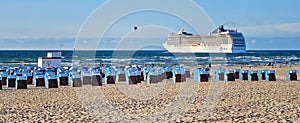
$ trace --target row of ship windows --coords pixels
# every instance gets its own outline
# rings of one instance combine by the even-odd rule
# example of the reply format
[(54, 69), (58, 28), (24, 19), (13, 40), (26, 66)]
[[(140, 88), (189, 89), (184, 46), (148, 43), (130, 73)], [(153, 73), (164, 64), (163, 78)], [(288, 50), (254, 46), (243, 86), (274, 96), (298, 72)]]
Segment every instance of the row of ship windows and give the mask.
[(245, 50), (245, 48), (235, 48), (235, 50)]
[(236, 44), (244, 44), (246, 42), (243, 40), (234, 40), (233, 43)]
[[(232, 48), (235, 50), (245, 50), (245, 47), (234, 47), (236, 48)], [(221, 51), (223, 49), (224, 50), (228, 50), (228, 48), (221, 48)]]
[(243, 37), (243, 35), (241, 34), (232, 34), (229, 36), (234, 37)]
[(231, 40), (236, 41), (244, 41), (244, 39), (242, 38), (234, 38)]
[[(223, 50), (228, 50), (228, 48), (223, 48)], [(222, 48), (221, 49), (222, 51)]]
[(245, 50), (245, 46), (236, 46), (232, 49), (237, 50)]

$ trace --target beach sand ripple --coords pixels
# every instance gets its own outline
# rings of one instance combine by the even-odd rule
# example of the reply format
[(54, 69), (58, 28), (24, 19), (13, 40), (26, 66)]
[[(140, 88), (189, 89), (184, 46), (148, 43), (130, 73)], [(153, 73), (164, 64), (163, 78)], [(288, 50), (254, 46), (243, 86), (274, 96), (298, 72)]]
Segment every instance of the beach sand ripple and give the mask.
[[(101, 87), (85, 86), (81, 88), (77, 88), (61, 87), (57, 89), (35, 89), (21, 90), (5, 89), (0, 91), (0, 122), (72, 122), (148, 122), (164, 122), (168, 121), (173, 122), (300, 122), (300, 81), (290, 82), (279, 80), (275, 82), (252, 82), (240, 81), (224, 83), (220, 82), (208, 83), (196, 83), (191, 81), (184, 83), (171, 84), (170, 79), (155, 85), (147, 85), (143, 83), (136, 85), (127, 85), (118, 83), (115, 85), (110, 85)], [(183, 107), (176, 104), (183, 104), (188, 100), (189, 106)], [(210, 93), (218, 91), (219, 95), (211, 96)], [(190, 93), (189, 89), (196, 90), (195, 93)], [(217, 100), (213, 102), (208, 100)]]

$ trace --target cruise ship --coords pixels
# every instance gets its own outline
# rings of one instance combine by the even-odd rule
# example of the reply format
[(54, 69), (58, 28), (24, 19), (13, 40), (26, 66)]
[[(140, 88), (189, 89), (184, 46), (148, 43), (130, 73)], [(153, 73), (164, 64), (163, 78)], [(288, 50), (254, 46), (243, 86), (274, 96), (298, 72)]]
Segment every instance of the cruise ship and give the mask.
[(175, 53), (241, 53), (246, 52), (246, 48), (245, 39), (242, 33), (237, 31), (237, 30), (224, 29), (224, 28), (223, 24), (216, 29), (212, 32), (207, 35), (195, 35), (184, 31), (183, 29), (177, 33), (173, 33), (173, 32), (169, 34), (165, 43), (163, 44), (164, 48), (168, 50), (168, 52)]

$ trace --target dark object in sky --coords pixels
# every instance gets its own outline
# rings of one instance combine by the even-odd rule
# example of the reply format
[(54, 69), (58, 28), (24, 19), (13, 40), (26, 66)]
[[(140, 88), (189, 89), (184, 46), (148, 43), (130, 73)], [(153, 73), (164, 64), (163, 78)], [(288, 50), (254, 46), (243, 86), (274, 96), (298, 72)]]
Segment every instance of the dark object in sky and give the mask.
[(135, 31), (139, 28), (137, 26), (134, 26), (134, 31)]

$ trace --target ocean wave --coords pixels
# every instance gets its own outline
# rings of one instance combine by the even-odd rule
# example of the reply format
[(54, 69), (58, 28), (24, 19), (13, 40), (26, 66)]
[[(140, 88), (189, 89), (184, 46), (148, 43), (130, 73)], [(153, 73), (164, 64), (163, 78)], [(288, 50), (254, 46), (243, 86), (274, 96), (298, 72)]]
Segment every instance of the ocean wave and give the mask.
[[(63, 60), (64, 65), (70, 65), (77, 62), (80, 63), (101, 63), (99, 62), (108, 63), (128, 63), (126, 64), (135, 63), (148, 63), (146, 62), (157, 63), (161, 62), (170, 63), (185, 63), (190, 64), (195, 61), (198, 64), (209, 64), (210, 62), (214, 62), (219, 63), (224, 62), (229, 65), (239, 65), (250, 64), (254, 65), (265, 64), (272, 62), (275, 62), (281, 64), (300, 64), (300, 51), (284, 51), (280, 52), (266, 51), (260, 51), (258, 52), (252, 51), (248, 53), (238, 54), (178, 54), (174, 54), (163, 51), (148, 51), (146, 52), (142, 51), (138, 51), (134, 53), (130, 52), (126, 53), (126, 51), (122, 52), (123, 55), (114, 55), (114, 51), (97, 51), (97, 55), (89, 58), (86, 56), (82, 57), (79, 55), (73, 57), (73, 51), (63, 51), (62, 53), (65, 57)], [(48, 51), (0, 51), (0, 66), (27, 65), (32, 66), (37, 65), (37, 61), (38, 57), (42, 57), (46, 55)]]

